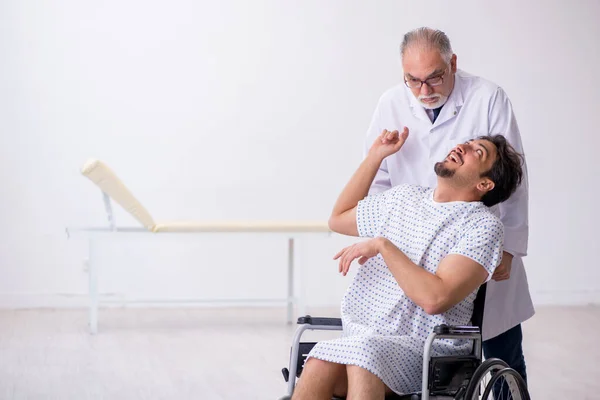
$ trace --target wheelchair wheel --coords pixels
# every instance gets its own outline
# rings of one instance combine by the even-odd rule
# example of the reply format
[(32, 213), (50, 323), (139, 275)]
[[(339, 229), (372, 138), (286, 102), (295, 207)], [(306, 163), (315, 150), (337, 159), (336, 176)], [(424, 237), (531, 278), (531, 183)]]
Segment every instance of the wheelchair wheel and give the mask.
[(501, 400), (531, 400), (524, 380), (518, 372), (511, 368), (505, 368), (498, 371), (494, 374), (483, 393), (482, 400), (494, 399)]
[(530, 400), (525, 382), (518, 372), (508, 366), (504, 361), (497, 359), (488, 359), (475, 371), (465, 393), (464, 400)]
[(494, 358), (491, 358), (484, 361), (475, 371), (467, 387), (463, 400), (481, 400), (480, 396), (485, 390), (492, 376), (499, 371), (509, 367), (507, 363), (502, 360)]

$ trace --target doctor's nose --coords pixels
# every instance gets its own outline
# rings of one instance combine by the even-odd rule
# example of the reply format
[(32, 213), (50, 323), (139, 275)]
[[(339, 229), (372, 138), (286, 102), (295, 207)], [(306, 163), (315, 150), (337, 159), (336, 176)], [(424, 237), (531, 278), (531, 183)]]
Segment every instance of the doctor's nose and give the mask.
[(420, 93), (423, 95), (429, 95), (434, 92), (433, 91), (431, 87), (427, 84), (426, 83), (422, 83), (420, 90)]

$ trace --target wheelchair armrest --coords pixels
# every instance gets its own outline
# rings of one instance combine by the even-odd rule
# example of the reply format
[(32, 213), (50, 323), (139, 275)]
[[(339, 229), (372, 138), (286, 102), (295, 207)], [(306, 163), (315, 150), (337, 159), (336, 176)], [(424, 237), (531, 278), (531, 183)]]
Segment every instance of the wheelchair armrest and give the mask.
[(301, 371), (307, 355), (316, 343), (299, 342), (304, 331), (309, 330), (320, 330), (341, 331), (343, 327), (341, 318), (314, 317), (307, 315), (298, 318), (297, 323), (299, 326), (296, 330), (292, 343), (290, 358), (289, 368), (283, 368), (282, 372), (285, 380), (288, 384), (288, 395), (291, 396), (294, 390), (295, 382)]
[(434, 332), (439, 335), (451, 335), (472, 334), (476, 334), (480, 333), (479, 327), (475, 326), (451, 326), (444, 324), (440, 325), (434, 326)]
[(314, 317), (312, 317), (309, 315), (298, 318), (297, 324), (319, 325), (320, 326), (342, 326), (342, 322), (341, 318)]

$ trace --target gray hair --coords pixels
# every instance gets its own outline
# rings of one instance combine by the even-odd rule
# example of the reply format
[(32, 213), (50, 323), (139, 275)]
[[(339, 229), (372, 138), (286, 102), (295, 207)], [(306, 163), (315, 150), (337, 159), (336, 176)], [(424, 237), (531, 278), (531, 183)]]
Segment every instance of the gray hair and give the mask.
[(437, 49), (446, 63), (450, 62), (453, 52), (449, 39), (445, 33), (441, 31), (426, 27), (421, 27), (408, 32), (404, 36), (403, 40), (400, 47), (400, 51), (401, 57), (404, 57), (406, 50), (414, 46), (418, 46), (422, 49)]

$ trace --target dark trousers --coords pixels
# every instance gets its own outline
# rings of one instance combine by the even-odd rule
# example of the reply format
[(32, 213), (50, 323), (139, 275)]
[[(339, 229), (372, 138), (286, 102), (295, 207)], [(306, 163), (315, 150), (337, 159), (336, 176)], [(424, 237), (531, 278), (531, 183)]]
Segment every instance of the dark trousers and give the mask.
[(498, 358), (506, 362), (511, 367), (519, 373), (527, 383), (526, 367), (522, 347), (522, 330), (520, 324), (500, 335), (483, 342), (483, 351), (486, 359), (493, 358)]

